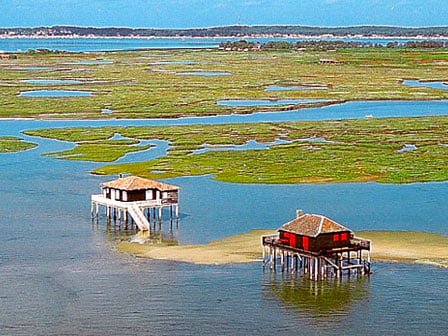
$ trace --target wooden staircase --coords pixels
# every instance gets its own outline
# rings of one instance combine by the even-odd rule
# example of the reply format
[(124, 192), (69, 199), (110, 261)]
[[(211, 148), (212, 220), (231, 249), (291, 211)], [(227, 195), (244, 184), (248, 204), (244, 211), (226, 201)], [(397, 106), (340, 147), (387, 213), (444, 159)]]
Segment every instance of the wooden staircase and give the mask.
[(150, 228), (150, 224), (145, 216), (143, 212), (138, 205), (133, 204), (128, 206), (128, 211), (131, 216), (140, 230), (144, 231), (148, 231)]

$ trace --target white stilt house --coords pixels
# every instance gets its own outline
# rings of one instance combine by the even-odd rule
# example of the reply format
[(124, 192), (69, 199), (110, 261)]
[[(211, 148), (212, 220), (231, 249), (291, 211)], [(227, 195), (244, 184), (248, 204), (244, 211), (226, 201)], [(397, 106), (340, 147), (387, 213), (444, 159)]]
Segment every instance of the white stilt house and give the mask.
[(112, 216), (127, 219), (129, 214), (141, 231), (145, 231), (150, 229), (149, 219), (151, 210), (158, 213), (158, 220), (162, 221), (163, 211), (164, 208), (169, 208), (171, 218), (178, 218), (179, 214), (179, 187), (155, 181), (134, 176), (130, 176), (101, 184), (102, 194), (92, 195), (92, 216), (99, 217), (100, 206), (104, 206), (108, 217)]

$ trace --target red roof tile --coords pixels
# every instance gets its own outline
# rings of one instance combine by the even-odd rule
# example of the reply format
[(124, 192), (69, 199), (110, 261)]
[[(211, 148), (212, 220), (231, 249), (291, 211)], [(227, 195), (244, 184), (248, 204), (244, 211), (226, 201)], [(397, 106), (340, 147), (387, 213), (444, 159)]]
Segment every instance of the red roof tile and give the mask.
[(152, 180), (142, 178), (134, 176), (128, 176), (130, 177), (120, 178), (116, 180), (108, 182), (102, 184), (102, 187), (110, 188), (128, 191), (138, 190), (157, 189), (161, 191), (171, 191), (178, 190), (179, 187)]
[(283, 225), (280, 229), (286, 231), (295, 233), (306, 236), (315, 237), (322, 233), (327, 233), (349, 231), (351, 232), (351, 230), (336, 222), (326, 217), (321, 215), (311, 214), (303, 214), (295, 219)]

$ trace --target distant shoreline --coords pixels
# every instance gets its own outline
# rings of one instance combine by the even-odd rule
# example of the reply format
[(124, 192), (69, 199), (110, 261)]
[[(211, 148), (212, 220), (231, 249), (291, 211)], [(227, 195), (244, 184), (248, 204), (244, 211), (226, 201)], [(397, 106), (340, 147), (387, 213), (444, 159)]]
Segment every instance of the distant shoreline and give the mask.
[(305, 35), (299, 34), (295, 35), (261, 34), (237, 36), (231, 35), (201, 36), (186, 35), (172, 36), (144, 36), (140, 35), (130, 36), (121, 36), (85, 35), (18, 35), (0, 34), (0, 39), (8, 40), (33, 39), (140, 39), (144, 40), (161, 39), (208, 39), (212, 40), (219, 39), (283, 39), (300, 39), (311, 40), (315, 39), (319, 40), (326, 39), (334, 39), (338, 40), (349, 39), (380, 40), (444, 40), (448, 40), (448, 36), (417, 36), (369, 35), (334, 35), (330, 34), (314, 35)]
[(292, 25), (236, 25), (209, 27), (181, 28), (142, 28), (120, 27), (97, 27), (56, 25), (54, 26), (28, 27), (0, 27), (0, 38), (123, 38), (127, 39), (180, 38), (223, 39), (271, 38), (314, 39), (394, 39), (398, 40), (409, 39), (419, 40), (448, 39), (448, 26), (418, 27), (376, 26), (371, 25), (328, 27)]

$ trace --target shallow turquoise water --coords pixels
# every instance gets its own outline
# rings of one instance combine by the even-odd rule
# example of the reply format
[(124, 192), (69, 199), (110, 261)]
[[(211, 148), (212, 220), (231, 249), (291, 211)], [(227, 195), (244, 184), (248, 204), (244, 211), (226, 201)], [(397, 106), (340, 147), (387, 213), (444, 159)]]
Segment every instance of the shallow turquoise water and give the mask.
[(82, 84), (83, 82), (79, 80), (72, 80), (48, 79), (32, 79), (28, 80), (24, 80), (22, 81), (29, 84), (38, 85), (58, 85), (63, 84), (67, 85), (76, 84)]
[[(33, 334), (148, 335), (197, 335), (208, 334), (231, 335), (265, 334), (344, 335), (405, 335), (444, 334), (448, 321), (446, 310), (448, 302), (448, 271), (427, 266), (379, 263), (374, 264), (374, 273), (370, 278), (317, 285), (297, 277), (279, 274), (264, 273), (259, 263), (243, 265), (203, 266), (138, 259), (116, 252), (114, 247), (117, 240), (129, 239), (133, 232), (125, 235), (104, 224), (92, 224), (90, 218), (90, 195), (99, 191), (98, 184), (111, 178), (88, 175), (88, 171), (100, 165), (93, 163), (63, 161), (40, 156), (46, 152), (71, 148), (71, 143), (24, 137), (40, 144), (37, 149), (19, 153), (0, 155), (0, 191), (3, 200), (0, 204), (2, 232), (0, 239), (0, 334), (28, 335)], [(174, 233), (181, 243), (201, 243), (258, 228), (276, 228), (294, 216), (296, 209), (325, 214), (356, 230), (368, 229), (415, 230), (448, 233), (447, 210), (448, 183), (419, 183), (404, 185), (365, 183), (308, 185), (245, 185), (216, 182), (210, 176), (175, 178), (168, 181), (181, 186), (181, 218), (179, 231)], [(18, 135), (23, 129), (80, 125), (114, 125), (169, 124), (199, 122), (203, 119), (188, 118), (183, 120), (113, 121), (0, 121), (0, 135)], [(164, 155), (167, 145), (162, 142), (155, 151), (146, 153), (153, 156)], [(439, 105), (430, 102), (427, 109), (437, 109)], [(225, 119), (205, 119), (204, 122), (224, 121)]]
[(325, 90), (329, 89), (325, 86), (318, 86), (306, 85), (308, 86), (302, 85), (289, 85), (291, 86), (283, 85), (271, 85), (266, 87), (266, 91), (298, 91), (319, 90)]
[[(71, 121), (69, 125), (74, 126), (95, 126), (116, 125), (120, 126), (143, 125), (159, 126), (172, 125), (206, 124), (249, 123), (272, 122), (305, 121), (334, 120), (370, 118), (433, 116), (442, 116), (448, 114), (448, 100), (436, 100), (432, 101), (360, 101), (350, 102), (315, 108), (310, 108), (287, 111), (261, 112), (250, 114), (238, 114), (198, 117), (189, 117), (174, 119), (154, 119), (134, 120), (130, 119), (110, 120), (79, 120)], [(63, 127), (67, 125), (67, 121), (46, 121), (28, 120), (18, 124), (14, 121), (4, 121), (5, 125), (4, 130), (13, 130), (53, 127)]]
[[(19, 51), (23, 52), (32, 49), (46, 48), (52, 50), (77, 51), (81, 52), (98, 51), (127, 50), (150, 49), (182, 49), (205, 48), (217, 48), (221, 42), (234, 41), (239, 41), (240, 38), (160, 38), (139, 39), (107, 38), (94, 39), (76, 38), (63, 39), (65, 38), (33, 39), (28, 39), (24, 38), (14, 39), (0, 39), (0, 49), (8, 52)], [(397, 39), (365, 39), (347, 38), (337, 40), (348, 41), (369, 42), (377, 44), (386, 45), (387, 43), (397, 41)], [(249, 38), (248, 41), (259, 42), (263, 43), (271, 41), (284, 41), (293, 42), (306, 40), (308, 39), (292, 38)], [(406, 40), (399, 39), (399, 42), (405, 42), (413, 39)], [(325, 38), (324, 40), (335, 40), (331, 38)], [(314, 38), (308, 40), (317, 40)]]
[(229, 76), (233, 75), (232, 74), (228, 72), (224, 72), (204, 71), (195, 71), (193, 72), (181, 72), (177, 73), (177, 75), (182, 76), (193, 76), (212, 77)]
[(218, 105), (223, 106), (237, 107), (246, 106), (277, 106), (288, 105), (307, 104), (325, 102), (328, 100), (312, 99), (282, 99), (278, 100), (260, 99), (239, 99), (237, 100), (221, 100), (217, 102)]
[(112, 61), (102, 60), (95, 60), (93, 61), (82, 61), (74, 63), (68, 63), (70, 64), (87, 65), (106, 65), (113, 64), (113, 62)]
[(24, 66), (22, 67), (17, 67), (5, 68), (6, 70), (23, 71), (48, 71), (54, 69), (50, 67), (31, 66)]
[(403, 83), (404, 85), (414, 87), (426, 87), (434, 89), (447, 90), (448, 90), (448, 85), (440, 81), (429, 81), (409, 80), (404, 80)]
[(78, 97), (88, 97), (92, 96), (92, 92), (86, 91), (63, 90), (34, 90), (32, 91), (24, 91), (20, 93), (21, 98), (22, 97), (37, 98), (57, 98)]

